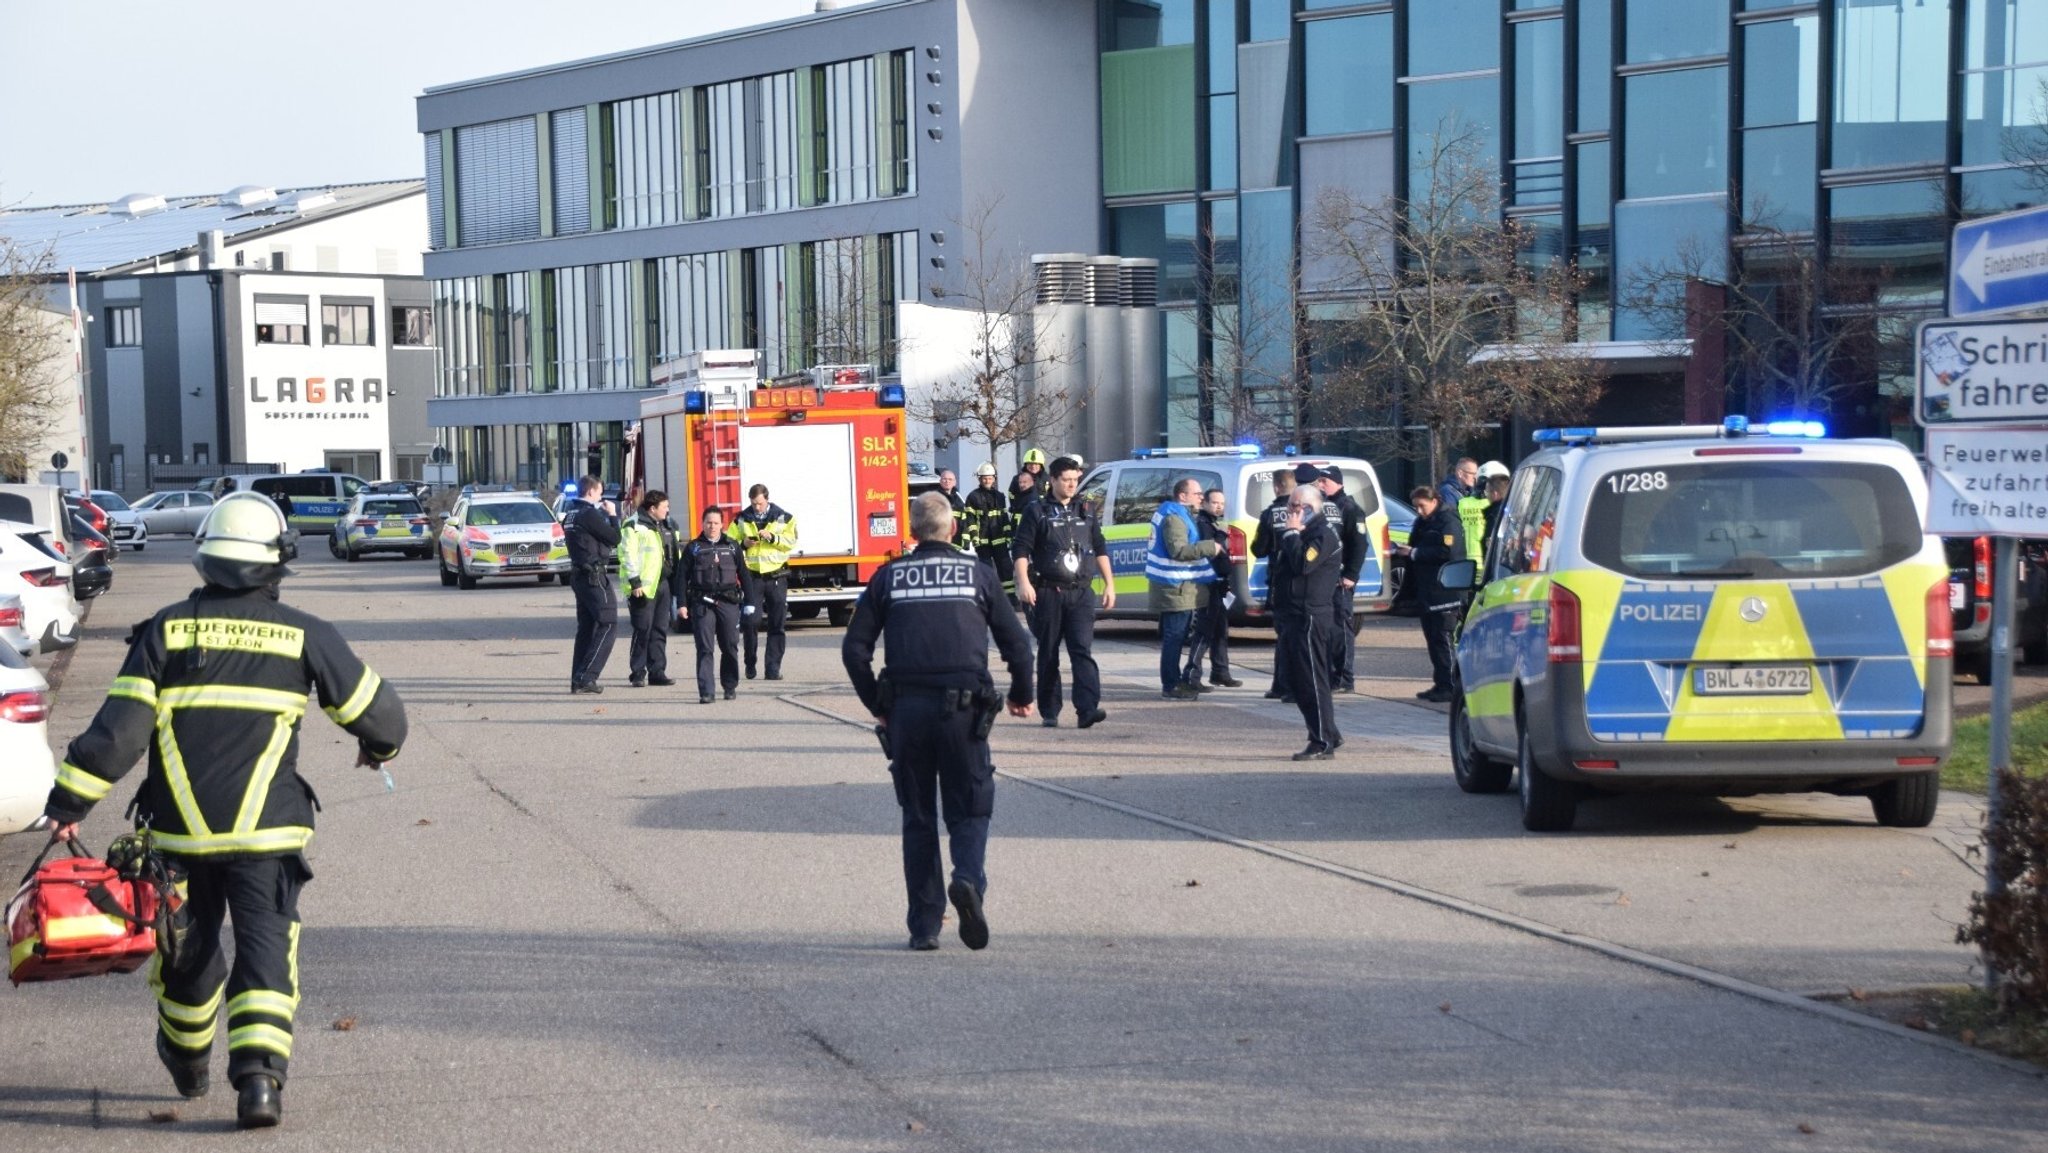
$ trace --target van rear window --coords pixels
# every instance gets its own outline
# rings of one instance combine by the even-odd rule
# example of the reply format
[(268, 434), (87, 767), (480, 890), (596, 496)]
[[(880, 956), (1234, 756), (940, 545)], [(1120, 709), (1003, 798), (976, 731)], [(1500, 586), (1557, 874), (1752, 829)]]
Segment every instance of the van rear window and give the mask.
[(1888, 466), (1841, 461), (1792, 462), (1780, 460), (1726, 460), (1617, 470), (1597, 477), (1587, 509), (1581, 549), (1589, 562), (1636, 578), (1676, 580), (1830, 578), (1864, 576), (1907, 560), (1919, 553), (1925, 537), (1904, 477)]
[[(1245, 500), (1242, 515), (1256, 517), (1276, 498), (1272, 470), (1261, 467), (1247, 474)], [(1376, 490), (1367, 481), (1363, 472), (1356, 469), (1345, 469), (1344, 487), (1346, 492), (1359, 507), (1362, 514), (1369, 515), (1379, 510), (1381, 506)]]

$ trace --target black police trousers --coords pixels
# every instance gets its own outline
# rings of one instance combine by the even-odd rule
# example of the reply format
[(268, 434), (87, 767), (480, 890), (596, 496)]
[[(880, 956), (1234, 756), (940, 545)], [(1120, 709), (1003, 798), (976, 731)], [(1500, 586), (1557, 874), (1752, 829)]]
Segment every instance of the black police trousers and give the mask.
[(669, 586), (665, 578), (651, 590), (652, 595), (645, 597), (629, 597), (628, 610), (632, 630), (629, 651), (629, 674), (635, 680), (666, 677), (666, 645), (671, 611)]
[[(706, 599), (700, 596), (688, 607), (696, 654), (696, 678), (700, 698), (711, 698), (719, 687), (729, 691), (736, 690), (740, 679), (738, 651), (740, 607), (736, 604)], [(714, 645), (718, 656), (718, 683), (714, 685), (713, 672)]]
[(1454, 659), (1452, 638), (1457, 622), (1457, 608), (1443, 610), (1425, 606), (1420, 613), (1421, 626), (1432, 668), (1432, 690), (1451, 691)]
[(571, 686), (593, 685), (602, 674), (614, 645), (617, 610), (615, 591), (608, 575), (602, 575), (593, 580), (579, 574), (571, 578), (571, 588), (576, 602), (576, 629), (572, 658)]
[(1333, 748), (1342, 739), (1335, 722), (1332, 694), (1332, 668), (1330, 658), (1341, 634), (1326, 611), (1304, 615), (1289, 613), (1277, 618), (1278, 647), (1287, 671), (1287, 683), (1306, 724), (1309, 743)]
[(1348, 688), (1354, 683), (1357, 627), (1357, 618), (1355, 614), (1356, 587), (1348, 588), (1340, 584), (1336, 590), (1330, 618), (1329, 643), (1333, 683)]
[(1202, 681), (1202, 667), (1206, 658), (1210, 668), (1212, 682), (1230, 677), (1229, 644), (1229, 610), (1222, 602), (1223, 592), (1219, 586), (1211, 586), (1211, 599), (1197, 610), (1189, 637), (1183, 680), (1189, 684)]
[[(208, 1062), (225, 996), (230, 1083), (260, 1072), (284, 1083), (292, 1050), (298, 989), (299, 893), (312, 874), (297, 854), (278, 857), (179, 857), (189, 873), (185, 908), (191, 919), (189, 934), (174, 963), (165, 963), (160, 955), (151, 962), (149, 983), (157, 995), (160, 1033), (168, 1056), (196, 1066)], [(235, 945), (232, 968), (224, 958), (220, 937), (224, 915), (231, 922)]]
[(975, 710), (954, 707), (942, 690), (902, 687), (897, 690), (888, 725), (893, 745), (892, 777), (902, 814), (902, 856), (908, 903), (906, 923), (912, 937), (938, 935), (947, 904), (945, 873), (939, 847), (938, 819), (943, 815), (950, 845), (953, 878), (969, 882), (980, 893), (986, 892), (985, 857), (994, 792), (994, 770), (987, 741), (973, 739)]
[(1097, 600), (1092, 588), (1086, 584), (1067, 585), (1039, 584), (1030, 618), (1036, 649), (1037, 701), (1042, 717), (1056, 718), (1062, 709), (1063, 697), (1059, 658), (1063, 642), (1072, 665), (1074, 706), (1078, 715), (1084, 717), (1100, 705), (1101, 693), (1098, 667), (1092, 656), (1092, 638)]
[(742, 622), (745, 645), (745, 662), (750, 676), (757, 666), (757, 640), (764, 626), (767, 633), (763, 671), (769, 678), (778, 677), (785, 650), (787, 609), (787, 569), (772, 576), (756, 575), (751, 582), (750, 603), (755, 611), (744, 616)]

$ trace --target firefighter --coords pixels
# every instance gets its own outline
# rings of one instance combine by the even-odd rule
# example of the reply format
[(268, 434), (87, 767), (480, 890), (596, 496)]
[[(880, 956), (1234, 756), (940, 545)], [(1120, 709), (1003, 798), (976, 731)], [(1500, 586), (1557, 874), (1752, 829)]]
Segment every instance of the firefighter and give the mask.
[(1082, 468), (1069, 457), (1056, 458), (1049, 472), (1051, 493), (1028, 507), (1016, 530), (1014, 572), (1016, 595), (1030, 613), (1037, 650), (1038, 703), (1045, 727), (1056, 727), (1062, 702), (1058, 652), (1064, 643), (1072, 666), (1078, 727), (1085, 729), (1106, 720), (1106, 712), (1099, 707), (1101, 695), (1099, 672), (1091, 651), (1097, 600), (1090, 583), (1097, 575), (1105, 583), (1100, 607), (1107, 612), (1115, 607), (1114, 579), (1099, 517), (1076, 499)]
[(571, 567), (570, 583), (576, 606), (576, 629), (572, 655), (571, 693), (602, 693), (598, 681), (608, 660), (614, 642), (617, 603), (606, 561), (621, 539), (611, 519), (616, 512), (612, 502), (601, 500), (602, 484), (597, 477), (585, 475), (578, 484), (578, 500), (563, 520)]
[[(300, 722), (313, 689), (323, 710), (358, 740), (357, 765), (382, 766), (397, 757), (408, 730), (398, 694), (357, 658), (332, 624), (280, 603), (277, 590), (295, 553), (282, 512), (262, 494), (244, 491), (216, 503), (197, 531), (193, 562), (204, 586), (135, 628), (118, 676), (89, 728), (70, 744), (45, 807), (56, 839), (69, 839), (94, 804), (107, 796), (147, 749), (148, 774), (132, 805), (138, 828), (148, 827), (155, 846), (188, 872), (189, 935), (173, 958), (153, 960), (150, 981), (159, 1005), (156, 1051), (183, 1097), (198, 1098), (209, 1090), (211, 1053), (221, 1010), (227, 1014), (228, 1078), (238, 1088), (238, 1125), (254, 1129), (278, 1124), (299, 999), (299, 893), (311, 875), (302, 854), (314, 832), (313, 790), (296, 774)], [(223, 916), (231, 917), (236, 945), (230, 967), (219, 939)]]
[[(911, 950), (934, 951), (948, 898), (957, 912), (959, 938), (972, 950), (988, 945), (988, 925), (981, 906), (986, 887), (985, 856), (995, 780), (986, 737), (1003, 700), (994, 689), (986, 658), (991, 632), (1009, 670), (1008, 712), (1015, 717), (1031, 715), (1031, 642), (1007, 603), (995, 573), (959, 554), (950, 542), (955, 523), (941, 494), (925, 493), (910, 503), (910, 528), (918, 543), (911, 555), (887, 562), (867, 584), (842, 643), (842, 659), (859, 697), (879, 724), (902, 814), (902, 845)], [(937, 822), (942, 810), (954, 865), (951, 883), (943, 889)], [(885, 640), (886, 666), (880, 683), (871, 670), (876, 640)]]
[(976, 469), (977, 487), (965, 497), (967, 512), (967, 527), (976, 553), (981, 561), (994, 569), (1007, 586), (1012, 560), (1010, 549), (1013, 521), (1004, 494), (997, 488), (997, 470), (993, 464), (985, 462)]
[(719, 679), (726, 700), (735, 699), (739, 679), (738, 642), (740, 605), (748, 599), (745, 592), (747, 576), (736, 541), (726, 534), (724, 512), (714, 505), (703, 513), (701, 534), (683, 549), (679, 570), (678, 599), (682, 618), (691, 624), (696, 647), (699, 702), (706, 705), (714, 701), (713, 660), (714, 642), (719, 656)]
[(746, 677), (753, 680), (757, 671), (757, 640), (764, 625), (768, 634), (763, 669), (767, 680), (778, 680), (786, 643), (788, 559), (797, 548), (797, 522), (792, 515), (770, 501), (767, 485), (756, 483), (749, 491), (750, 506), (740, 512), (734, 525), (748, 573), (748, 601), (742, 613)]
[(1047, 483), (1051, 478), (1046, 475), (1047, 457), (1042, 449), (1033, 447), (1024, 453), (1019, 473), (1013, 479), (1008, 489), (1013, 512), (1021, 513), (1023, 504), (1047, 496)]
[(616, 553), (621, 577), (628, 583), (628, 608), (632, 631), (629, 653), (629, 686), (669, 686), (675, 683), (666, 673), (666, 651), (670, 575), (665, 563), (670, 549), (661, 529), (669, 510), (669, 498), (660, 490), (649, 490), (640, 497), (637, 512), (622, 525)]

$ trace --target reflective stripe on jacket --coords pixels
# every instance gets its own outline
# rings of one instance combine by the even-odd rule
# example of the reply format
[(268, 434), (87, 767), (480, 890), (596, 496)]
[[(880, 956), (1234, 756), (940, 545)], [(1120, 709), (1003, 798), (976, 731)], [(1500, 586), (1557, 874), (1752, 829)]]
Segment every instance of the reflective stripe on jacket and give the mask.
[(641, 514), (637, 514), (622, 526), (616, 552), (621, 577), (631, 585), (639, 585), (642, 596), (652, 597), (662, 578), (667, 545), (658, 526)]
[(1485, 527), (1485, 512), (1490, 502), (1479, 496), (1468, 496), (1458, 500), (1456, 513), (1461, 524), (1468, 557), (1475, 560), (1480, 559), (1484, 547)]
[(54, 818), (75, 822), (106, 797), (147, 751), (149, 772), (137, 799), (138, 816), (149, 822), (161, 849), (191, 855), (293, 853), (303, 849), (313, 834), (314, 793), (295, 771), (301, 720), (315, 698), (332, 720), (357, 737), (362, 751), (377, 763), (396, 757), (408, 731), (404, 708), (396, 693), (356, 657), (331, 624), (276, 602), (274, 589), (230, 590), (210, 586), (162, 610), (138, 629), (122, 668), (90, 727), (70, 744), (45, 809)]
[(766, 574), (778, 572), (786, 566), (797, 545), (797, 527), (794, 517), (772, 503), (765, 512), (757, 513), (750, 507), (741, 511), (734, 525), (741, 545), (746, 567), (752, 572)]

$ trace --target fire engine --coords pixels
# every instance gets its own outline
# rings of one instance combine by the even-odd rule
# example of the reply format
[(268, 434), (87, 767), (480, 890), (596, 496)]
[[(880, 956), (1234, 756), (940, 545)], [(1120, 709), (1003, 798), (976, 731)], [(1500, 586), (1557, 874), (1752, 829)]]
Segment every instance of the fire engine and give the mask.
[(642, 401), (631, 475), (671, 496), (673, 518), (694, 535), (708, 506), (720, 507), (729, 519), (748, 503), (747, 490), (765, 483), (774, 502), (796, 517), (799, 547), (789, 563), (788, 597), (792, 616), (805, 620), (828, 610), (832, 624), (845, 624), (865, 583), (885, 561), (908, 550), (908, 483), (903, 386), (877, 383), (872, 365), (830, 365), (764, 382), (757, 350), (706, 350), (656, 367), (651, 382), (666, 391)]

